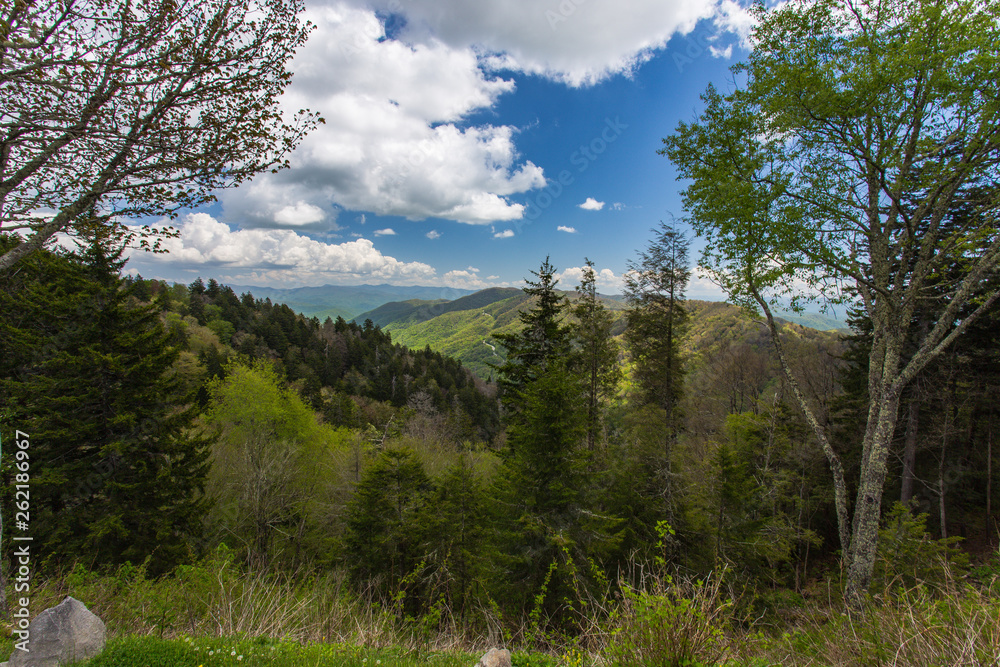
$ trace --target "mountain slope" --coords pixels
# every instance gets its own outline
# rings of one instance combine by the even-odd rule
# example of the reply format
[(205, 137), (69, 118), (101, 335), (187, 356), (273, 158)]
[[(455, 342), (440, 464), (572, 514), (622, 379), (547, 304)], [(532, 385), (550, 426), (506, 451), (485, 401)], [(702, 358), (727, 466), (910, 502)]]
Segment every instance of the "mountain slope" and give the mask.
[[(392, 335), (392, 340), (413, 349), (420, 349), (428, 345), (435, 351), (461, 360), (464, 365), (481, 377), (488, 378), (492, 371), (487, 364), (501, 361), (502, 349), (497, 349), (493, 337), (497, 332), (509, 333), (514, 331), (520, 326), (519, 311), (530, 298), (520, 290), (510, 290), (511, 296), (489, 303), (484, 306), (444, 312), (427, 320), (414, 322), (401, 321), (391, 322), (383, 328)], [(477, 300), (472, 300), (463, 305), (475, 304)]]
[(375, 309), (356, 316), (355, 321), (362, 322), (370, 318), (374, 324), (384, 328), (390, 325), (417, 324), (447, 313), (482, 308), (492, 304), (521, 294), (522, 290), (514, 288), (489, 288), (451, 301), (439, 300), (430, 301), (414, 299), (406, 301), (387, 303)]
[[(511, 296), (480, 307), (462, 308), (478, 302), (475, 295), (446, 304), (422, 304), (408, 310), (400, 308), (395, 311), (404, 315), (394, 320), (388, 319), (381, 326), (392, 335), (392, 340), (413, 349), (421, 349), (428, 345), (433, 350), (458, 359), (480, 377), (487, 378), (493, 373), (488, 364), (502, 362), (503, 348), (497, 345), (494, 336), (498, 333), (512, 333), (521, 325), (517, 313), (526, 306), (529, 298), (520, 290), (506, 290)], [(767, 330), (735, 306), (721, 302), (692, 301), (687, 302), (691, 323), (683, 346), (695, 357), (709, 357), (733, 341), (745, 342), (762, 349), (771, 347)], [(830, 331), (823, 331), (793, 323), (782, 323), (782, 330), (789, 336), (809, 344), (821, 340), (835, 340), (837, 333)], [(612, 298), (604, 301), (616, 318), (613, 333), (620, 336), (625, 326), (623, 303)], [(485, 302), (499, 294), (495, 293), (480, 298)], [(437, 310), (443, 311), (428, 319), (421, 319)], [(383, 314), (388, 318), (393, 309), (384, 309)]]

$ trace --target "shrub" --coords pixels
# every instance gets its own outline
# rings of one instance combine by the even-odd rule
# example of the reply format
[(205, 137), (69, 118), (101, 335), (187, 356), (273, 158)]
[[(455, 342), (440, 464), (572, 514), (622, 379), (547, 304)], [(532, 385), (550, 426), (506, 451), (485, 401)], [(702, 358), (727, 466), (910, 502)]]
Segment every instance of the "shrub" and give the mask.
[(919, 584), (939, 590), (952, 580), (956, 574), (963, 574), (969, 563), (968, 555), (956, 547), (961, 537), (932, 539), (926, 529), (927, 514), (913, 514), (909, 507), (897, 501), (885, 518), (884, 528), (880, 529), (873, 590), (899, 588), (910, 589)]
[(629, 667), (642, 665), (675, 666), (718, 663), (727, 652), (724, 632), (730, 627), (732, 601), (721, 598), (721, 579), (715, 578), (707, 582), (679, 583), (669, 576), (655, 577), (647, 589), (638, 590), (625, 586), (620, 611), (615, 615), (607, 655), (614, 664)]

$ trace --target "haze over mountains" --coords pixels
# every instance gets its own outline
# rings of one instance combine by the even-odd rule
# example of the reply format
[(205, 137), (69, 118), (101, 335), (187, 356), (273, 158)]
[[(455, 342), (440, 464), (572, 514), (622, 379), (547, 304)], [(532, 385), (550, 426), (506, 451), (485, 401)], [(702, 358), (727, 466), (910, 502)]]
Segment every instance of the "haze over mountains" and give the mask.
[(446, 287), (396, 286), (383, 284), (351, 286), (337, 285), (291, 288), (277, 288), (258, 286), (229, 285), (238, 295), (248, 291), (261, 300), (269, 298), (272, 302), (283, 303), (298, 312), (308, 317), (318, 317), (321, 321), (328, 317), (335, 319), (339, 316), (349, 321), (361, 314), (390, 302), (414, 299), (427, 300), (452, 300), (471, 294), (474, 290)]

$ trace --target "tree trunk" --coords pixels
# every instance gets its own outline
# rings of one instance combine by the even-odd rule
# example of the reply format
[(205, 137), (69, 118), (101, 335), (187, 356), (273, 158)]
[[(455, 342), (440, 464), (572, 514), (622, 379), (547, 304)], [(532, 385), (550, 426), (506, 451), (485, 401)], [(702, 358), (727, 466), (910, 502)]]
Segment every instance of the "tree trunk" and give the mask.
[(992, 514), (992, 480), (993, 476), (992, 455), (993, 410), (991, 405), (988, 427), (987, 448), (987, 472), (986, 495), (986, 531), (988, 544), (992, 544), (993, 540), (992, 527), (993, 527)]
[(941, 538), (947, 538), (946, 509), (946, 490), (945, 473), (948, 439), (950, 425), (951, 411), (950, 393), (947, 407), (943, 433), (942, 434), (940, 456), (938, 468), (938, 481), (940, 533)]
[(904, 442), (901, 501), (904, 505), (908, 505), (912, 499), (915, 479), (915, 467), (917, 440), (919, 425), (919, 413), (920, 409), (918, 385), (915, 384), (908, 407), (908, 416)]
[(849, 607), (856, 609), (860, 608), (873, 574), (881, 514), (881, 507), (885, 481), (887, 474), (887, 461), (898, 417), (899, 397), (899, 387), (890, 386), (882, 393), (881, 401), (877, 395), (872, 398), (873, 403), (869, 421), (870, 426), (866, 438), (857, 495), (848, 562), (847, 583), (845, 594)]
[(851, 538), (847, 496), (847, 489), (842, 462), (827, 438), (823, 428), (815, 416), (792, 373), (784, 352), (773, 316), (766, 301), (753, 286), (749, 286), (754, 298), (763, 310), (779, 362), (786, 380), (806, 420), (818, 441), (829, 463), (833, 477), (835, 507), (837, 514), (841, 550), (845, 556), (850, 552)]

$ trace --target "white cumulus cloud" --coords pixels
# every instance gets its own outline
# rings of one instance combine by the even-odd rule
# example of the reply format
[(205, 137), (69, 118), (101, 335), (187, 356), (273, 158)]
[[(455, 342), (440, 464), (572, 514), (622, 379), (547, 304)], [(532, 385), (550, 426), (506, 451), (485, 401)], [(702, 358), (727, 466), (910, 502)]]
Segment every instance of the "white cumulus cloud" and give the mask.
[(515, 235), (514, 230), (508, 229), (501, 232), (497, 232), (493, 234), (493, 238), (510, 238)]
[(578, 205), (579, 208), (586, 210), (594, 211), (598, 211), (602, 210), (605, 205), (605, 202), (599, 201), (589, 196), (584, 203)]
[[(469, 118), (493, 108), (501, 96), (514, 93), (514, 81), (504, 78), (505, 69), (533, 73), (575, 86), (587, 85), (618, 74), (627, 74), (666, 45), (672, 36), (688, 34), (700, 19), (712, 19), (715, 30), (735, 34), (745, 47), (754, 21), (741, 0), (632, 0), (625, 6), (613, 0), (510, 0), (483, 2), (456, 0), (311, 0), (304, 15), (316, 28), (291, 65), (295, 75), (283, 101), (287, 111), (309, 108), (322, 114), (326, 122), (309, 135), (291, 157), (292, 169), (261, 175), (250, 184), (220, 193), (224, 221), (244, 227), (307, 227), (311, 230), (333, 231), (340, 210), (366, 211), (418, 220), (434, 217), (476, 225), (521, 219), (526, 209), (513, 197), (546, 186), (543, 170), (516, 150), (517, 128)], [(710, 35), (712, 54), (729, 55), (732, 47)], [(394, 29), (387, 35), (386, 17), (393, 17)]]
[[(606, 294), (613, 294), (620, 293), (624, 287), (624, 282), (621, 276), (617, 276), (611, 269), (606, 268), (595, 271), (596, 285), (599, 292)], [(581, 282), (583, 277), (584, 267), (569, 267), (557, 275), (560, 282), (559, 289), (571, 290), (577, 287)]]
[(542, 169), (519, 155), (515, 145), (516, 129), (510, 126), (463, 122), (471, 114), (492, 107), (500, 96), (514, 91), (513, 81), (483, 71), (476, 51), (469, 45), (454, 46), (434, 39), (412, 44), (386, 37), (384, 21), (370, 6), (339, 1), (309, 6), (305, 15), (317, 28), (293, 61), (294, 80), (282, 99), (286, 110), (310, 108), (326, 119), (291, 155), (291, 169), (258, 177), (250, 188), (223, 193), (225, 221), (260, 226), (277, 223), (277, 212), (301, 202), (333, 213), (338, 208), (400, 216), (415, 220), (437, 217), (471, 224), (520, 219), (525, 208), (508, 197), (546, 185)]
[(373, 232), (375, 236), (389, 236), (396, 235), (396, 233), (393, 229), (389, 228), (381, 229)]
[(438, 282), (434, 268), (421, 262), (402, 262), (377, 250), (371, 241), (364, 238), (338, 244), (329, 244), (311, 239), (292, 230), (274, 229), (252, 229), (234, 230), (205, 213), (188, 214), (178, 227), (179, 237), (164, 239), (162, 245), (170, 254), (151, 254), (137, 251), (131, 255), (130, 264), (146, 275), (156, 271), (156, 265), (170, 264), (179, 269), (190, 267), (202, 273), (216, 274), (232, 282), (249, 284), (316, 284), (331, 283), (358, 284), (375, 281), (399, 284), (433, 284)]
[(432, 230), (428, 232), (427, 231), (426, 237), (429, 239), (433, 240), (437, 239), (441, 237), (441, 233), (440, 233), (436, 230)]
[(557, 227), (557, 231), (560, 231), (568, 233), (576, 233), (576, 229), (572, 227), (563, 225), (561, 225)]
[(322, 221), (326, 216), (325, 212), (319, 207), (303, 202), (298, 202), (296, 205), (286, 206), (275, 213), (275, 222), (283, 225), (294, 226), (300, 226)]
[[(674, 34), (690, 32), (698, 21), (721, 13), (719, 0), (686, 0), (682, 2), (665, 2), (661, 0), (632, 0), (624, 4), (615, 0), (514, 0), (482, 2), (462, 0), (374, 0), (373, 5), (383, 11), (405, 14), (408, 20), (406, 35), (411, 39), (440, 40), (453, 47), (476, 45), (492, 65), (542, 75), (576, 86), (592, 84), (612, 75), (630, 72), (668, 42)], [(353, 0), (357, 6), (367, 6), (365, 0)]]

